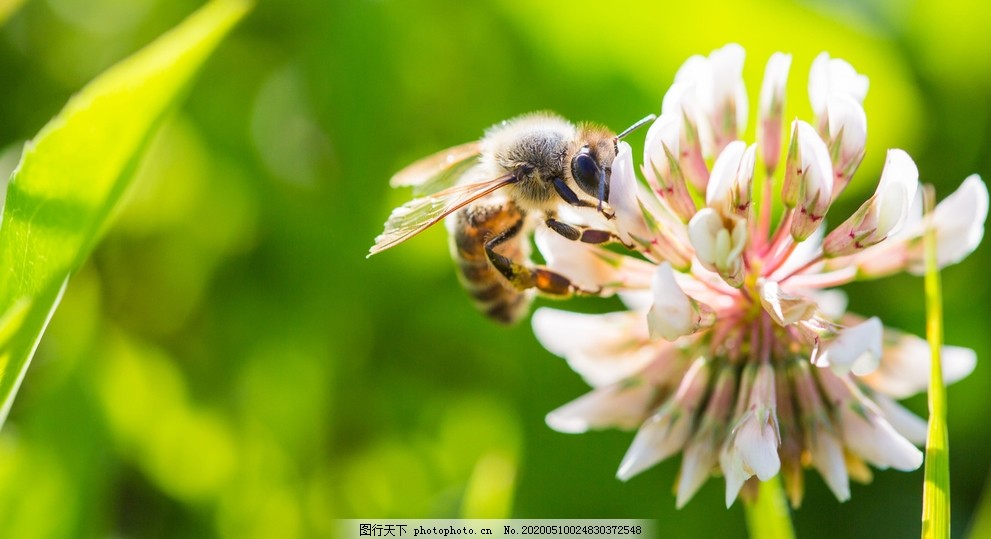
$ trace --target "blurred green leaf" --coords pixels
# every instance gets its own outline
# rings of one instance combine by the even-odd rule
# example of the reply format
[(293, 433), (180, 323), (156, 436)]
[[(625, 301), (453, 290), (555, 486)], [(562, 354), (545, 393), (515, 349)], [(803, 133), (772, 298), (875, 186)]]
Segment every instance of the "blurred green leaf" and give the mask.
[(5, 277), (0, 287), (0, 321), (14, 333), (0, 344), (0, 424), (6, 417), (38, 342), (60, 298), (69, 275), (81, 264), (107, 225), (130, 182), (143, 148), (221, 39), (246, 12), (251, 4), (244, 0), (215, 0), (147, 47), (104, 72), (71, 99), (62, 111), (26, 146), (21, 162), (10, 179), (0, 234), (0, 266)]

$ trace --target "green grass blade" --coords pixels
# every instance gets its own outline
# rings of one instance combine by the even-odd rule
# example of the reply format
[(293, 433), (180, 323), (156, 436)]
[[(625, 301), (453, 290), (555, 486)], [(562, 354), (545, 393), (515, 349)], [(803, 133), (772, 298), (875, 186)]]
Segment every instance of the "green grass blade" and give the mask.
[(756, 539), (794, 539), (795, 535), (787, 503), (779, 474), (767, 481), (760, 482), (757, 498), (751, 502), (744, 501), (745, 514), (749, 537)]
[(104, 72), (85, 87), (26, 145), (19, 165), (10, 178), (0, 230), (0, 351), (0, 425), (6, 418), (10, 406), (50, 316), (57, 304), (68, 276), (82, 263), (106, 226), (131, 179), (136, 164), (151, 135), (180, 98), (207, 57), (236, 22), (246, 13), (251, 4), (245, 0), (214, 0), (148, 46)]
[[(925, 475), (922, 520), (922, 539), (947, 539), (950, 534), (950, 487), (945, 385), (943, 381), (940, 352), (943, 340), (941, 284), (936, 255), (936, 241), (934, 228), (928, 225), (924, 239), (926, 270), (924, 281), (927, 311), (927, 337), (931, 350), (931, 370), (928, 400), (929, 406), (929, 426), (925, 457)], [(927, 222), (932, 213), (935, 195), (931, 185), (925, 185), (924, 195)]]

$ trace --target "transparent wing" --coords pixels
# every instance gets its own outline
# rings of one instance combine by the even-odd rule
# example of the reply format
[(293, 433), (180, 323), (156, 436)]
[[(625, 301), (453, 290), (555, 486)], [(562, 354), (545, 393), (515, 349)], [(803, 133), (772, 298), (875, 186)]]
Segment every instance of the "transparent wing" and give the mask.
[(417, 198), (393, 210), (385, 225), (383, 233), (378, 236), (370, 250), (368, 256), (376, 254), (400, 243), (421, 232), (463, 206), (516, 181), (516, 176), (507, 175), (488, 181), (455, 186), (428, 196)]
[(463, 175), (478, 162), (478, 158), (480, 154), (480, 141), (475, 141), (447, 149), (422, 159), (408, 166), (396, 174), (390, 181), (391, 187), (399, 187), (410, 186), (414, 187), (414, 196), (423, 196), (435, 193), (454, 186)]

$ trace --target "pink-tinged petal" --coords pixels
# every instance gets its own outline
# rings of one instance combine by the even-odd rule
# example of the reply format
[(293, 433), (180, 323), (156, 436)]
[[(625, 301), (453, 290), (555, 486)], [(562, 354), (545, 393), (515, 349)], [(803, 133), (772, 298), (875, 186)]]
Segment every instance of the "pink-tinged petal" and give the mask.
[(659, 337), (668, 341), (674, 341), (680, 337), (694, 333), (700, 329), (711, 325), (715, 319), (714, 311), (709, 307), (694, 300), (684, 293), (679, 286), (669, 263), (664, 262), (656, 269), (652, 287), (654, 302), (647, 314), (647, 323), (651, 337)]
[(740, 161), (746, 148), (746, 144), (742, 141), (733, 141), (727, 145), (717, 158), (710, 174), (710, 180), (706, 192), (706, 202), (708, 206), (718, 210), (724, 206), (732, 207), (731, 198), (733, 186), (740, 165)]
[(756, 367), (751, 366), (746, 369), (752, 373), (753, 383), (748, 394), (743, 393), (746, 382), (741, 386), (741, 393), (737, 403), (737, 409), (741, 410), (741, 404), (746, 403), (745, 411), (738, 420), (724, 446), (720, 456), (720, 465), (726, 477), (727, 488), (726, 495), (727, 506), (731, 505), (744, 481), (755, 474), (762, 481), (772, 478), (780, 471), (781, 464), (777, 449), (780, 444), (780, 435), (776, 413), (775, 385), (773, 368), (768, 363)]
[(677, 113), (667, 113), (659, 116), (649, 127), (645, 137), (644, 150), (644, 172), (649, 184), (656, 190), (660, 189), (662, 180), (671, 174), (672, 168), (676, 165), (668, 159), (668, 153), (678, 157), (680, 150), (681, 126), (681, 115)]
[(829, 257), (847, 256), (879, 243), (887, 238), (889, 234), (896, 234), (909, 216), (909, 211), (918, 187), (918, 170), (914, 162), (903, 150), (889, 150), (882, 176), (874, 195), (869, 199), (849, 218), (827, 236), (823, 246), (824, 254)]
[(752, 144), (749, 148), (741, 141), (733, 141), (721, 152), (714, 165), (706, 192), (706, 204), (726, 217), (733, 216), (747, 217), (751, 199), (751, 189), (755, 164), (756, 146)]
[[(972, 175), (953, 193), (936, 206), (933, 222), (936, 228), (937, 264), (941, 268), (957, 263), (970, 254), (982, 241), (988, 210), (988, 190), (979, 175)], [(858, 273), (865, 277), (879, 277), (905, 270), (912, 274), (921, 275), (925, 272), (924, 247), (922, 237), (925, 229), (921, 209), (921, 193), (917, 192), (908, 214), (907, 221), (900, 231), (889, 235), (889, 239), (851, 257), (837, 259), (831, 266), (856, 266)]]
[(922, 445), (926, 442), (928, 431), (928, 422), (886, 396), (881, 394), (875, 394), (870, 397), (876, 404), (886, 419), (897, 432), (916, 445)]
[[(988, 213), (989, 198), (987, 186), (977, 174), (968, 177), (958, 189), (937, 205), (934, 211), (934, 220), (936, 228), (937, 254), (938, 266), (942, 268), (959, 262), (973, 252), (980, 243), (984, 234), (984, 226)], [(908, 272), (919, 275), (924, 274), (925, 270), (924, 256), (921, 241), (909, 251)], [(921, 236), (921, 225), (917, 233)]]
[(897, 233), (905, 222), (909, 214), (909, 209), (918, 189), (918, 169), (911, 157), (905, 151), (898, 149), (889, 150), (886, 162), (876, 193), (879, 209), (877, 223), (878, 233), (885, 236)]
[(759, 98), (759, 114), (766, 117), (776, 114), (775, 110), (783, 107), (786, 85), (793, 55), (780, 52), (773, 53), (767, 62)]
[(777, 474), (780, 469), (780, 461), (777, 450), (781, 440), (776, 415), (776, 406), (774, 370), (768, 363), (758, 367), (750, 400), (750, 414), (737, 429), (735, 442), (746, 470), (750, 471), (762, 481), (768, 480)]
[[(709, 57), (693, 56), (684, 63), (675, 75), (675, 87), (665, 97), (662, 112), (666, 113), (681, 108), (697, 130), (704, 156), (711, 157), (717, 155), (728, 142), (735, 139), (744, 128), (747, 115), (746, 90), (742, 80), (742, 70), (745, 54), (743, 48), (736, 44), (730, 44), (712, 52)], [(685, 87), (680, 84), (693, 86), (695, 90)], [(696, 176), (690, 172), (689, 177)], [(704, 182), (699, 186), (704, 188)]]
[(817, 306), (813, 300), (807, 297), (783, 291), (776, 281), (763, 281), (758, 282), (758, 292), (763, 308), (779, 326), (785, 326), (809, 319), (816, 314)]
[(837, 499), (842, 502), (847, 501), (850, 497), (849, 477), (848, 477), (842, 445), (837, 437), (821, 423), (817, 423), (816, 428), (811, 438), (811, 451), (813, 464)]
[(882, 353), (882, 347), (883, 325), (877, 317), (873, 317), (857, 325), (843, 329), (828, 345), (820, 357), (820, 365), (829, 367), (839, 375), (844, 375), (849, 372), (859, 375), (863, 375), (874, 371), (879, 364)]
[(648, 130), (645, 141), (643, 173), (653, 191), (682, 222), (687, 222), (696, 211), (695, 203), (688, 191), (683, 169), (680, 163), (683, 123), (682, 116), (677, 114), (662, 114), (651, 126)]
[(829, 96), (827, 110), (831, 154), (834, 156), (834, 186), (832, 195), (835, 200), (848, 183), (859, 166), (865, 154), (867, 123), (866, 115), (860, 103), (847, 95), (838, 94)]
[(765, 166), (766, 175), (771, 176), (778, 165), (781, 150), (783, 123), (783, 112), (785, 100), (785, 89), (792, 59), (791, 55), (778, 52), (772, 55), (767, 64), (760, 94), (758, 115), (757, 134), (757, 143), (761, 151), (761, 156)]
[[(666, 144), (672, 155), (676, 156), (685, 178), (700, 191), (704, 191), (709, 175), (703, 154), (705, 150), (702, 146), (711, 146), (712, 130), (699, 102), (699, 74), (706, 69), (707, 61), (704, 57), (692, 57), (679, 71), (673, 84), (664, 97), (661, 115), (677, 120), (680, 135), (678, 145), (679, 151), (675, 151), (674, 145)], [(644, 162), (649, 165), (649, 161)]]
[(618, 478), (625, 481), (679, 451), (687, 440), (694, 423), (694, 415), (705, 392), (711, 370), (705, 360), (700, 358), (696, 360), (685, 374), (675, 395), (662, 405), (660, 409), (643, 423), (622, 461), (617, 474)]
[(685, 447), (678, 481), (676, 506), (680, 509), (690, 500), (711, 474), (719, 459), (719, 449), (726, 435), (726, 426), (734, 400), (737, 382), (737, 376), (734, 368), (722, 368), (700, 422), (700, 426)]
[[(888, 328), (884, 333), (885, 346), (878, 369), (860, 378), (874, 390), (897, 399), (906, 398), (926, 390), (929, 384), (931, 359), (929, 344), (926, 340)], [(971, 374), (976, 365), (976, 353), (970, 349), (953, 346), (943, 346), (942, 351), (942, 367), (944, 382), (949, 385)]]
[(537, 340), (550, 352), (566, 359), (570, 367), (581, 375), (591, 386), (598, 387), (613, 383), (631, 376), (667, 353), (669, 346), (665, 343), (649, 340), (645, 320), (641, 313), (627, 311), (597, 315), (576, 313), (548, 308), (540, 308), (533, 314), (532, 325)]
[(818, 228), (831, 203), (832, 198), (833, 176), (832, 164), (826, 144), (811, 125), (803, 121), (795, 120), (792, 125), (792, 137), (784, 183), (782, 189), (782, 200), (787, 207), (796, 209), (791, 227), (791, 234), (796, 241), (804, 241)]
[(818, 273), (821, 269), (824, 262), (815, 263), (810, 265), (812, 261), (820, 256), (822, 244), (825, 234), (825, 230), (823, 226), (819, 226), (811, 235), (798, 245), (782, 265), (771, 275), (771, 279), (778, 280), (796, 273), (799, 270), (804, 268), (803, 273)]

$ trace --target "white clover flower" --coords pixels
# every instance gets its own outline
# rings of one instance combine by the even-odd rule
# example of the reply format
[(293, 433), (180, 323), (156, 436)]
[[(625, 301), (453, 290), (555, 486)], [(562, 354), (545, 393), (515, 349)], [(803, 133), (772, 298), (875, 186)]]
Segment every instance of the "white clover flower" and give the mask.
[[(869, 82), (846, 62), (821, 54), (813, 64), (808, 88), (816, 118), (791, 122), (789, 141), (783, 141), (782, 103), (791, 57), (778, 53), (768, 63), (760, 100), (757, 144), (738, 141), (748, 105), (740, 77), (744, 52), (732, 44), (706, 57), (694, 56), (680, 69), (659, 116), (647, 134), (642, 170), (650, 189), (638, 185), (628, 147), (618, 153), (609, 201), (616, 210), (615, 232), (639, 251), (635, 257), (599, 246), (566, 241), (549, 234), (538, 235), (538, 246), (550, 266), (588, 289), (618, 294), (630, 310), (600, 315), (578, 314), (543, 307), (533, 317), (534, 332), (548, 350), (563, 357), (595, 389), (547, 415), (548, 425), (566, 433), (613, 427), (639, 429), (617, 472), (623, 481), (681, 451), (682, 461), (676, 492), (678, 508), (688, 502), (714, 471), (725, 477), (727, 506), (733, 503), (746, 484), (782, 475), (792, 505), (802, 501), (805, 468), (815, 468), (839, 501), (850, 498), (850, 480), (869, 481), (871, 467), (910, 470), (920, 467), (926, 422), (894, 402), (927, 388), (930, 358), (925, 340), (885, 328), (879, 319), (845, 313), (845, 296), (834, 288), (854, 280), (923, 269), (921, 238), (926, 226), (935, 226), (940, 267), (959, 262), (979, 245), (988, 211), (988, 190), (979, 177), (971, 176), (925, 220), (919, 208), (918, 169), (906, 152), (891, 149), (874, 194), (848, 219), (829, 229), (824, 217), (863, 159), (866, 124), (862, 106)], [(972, 350), (946, 346), (943, 372), (948, 384), (971, 373), (977, 360)], [(774, 220), (770, 211), (775, 185), (784, 204), (783, 215)]]

